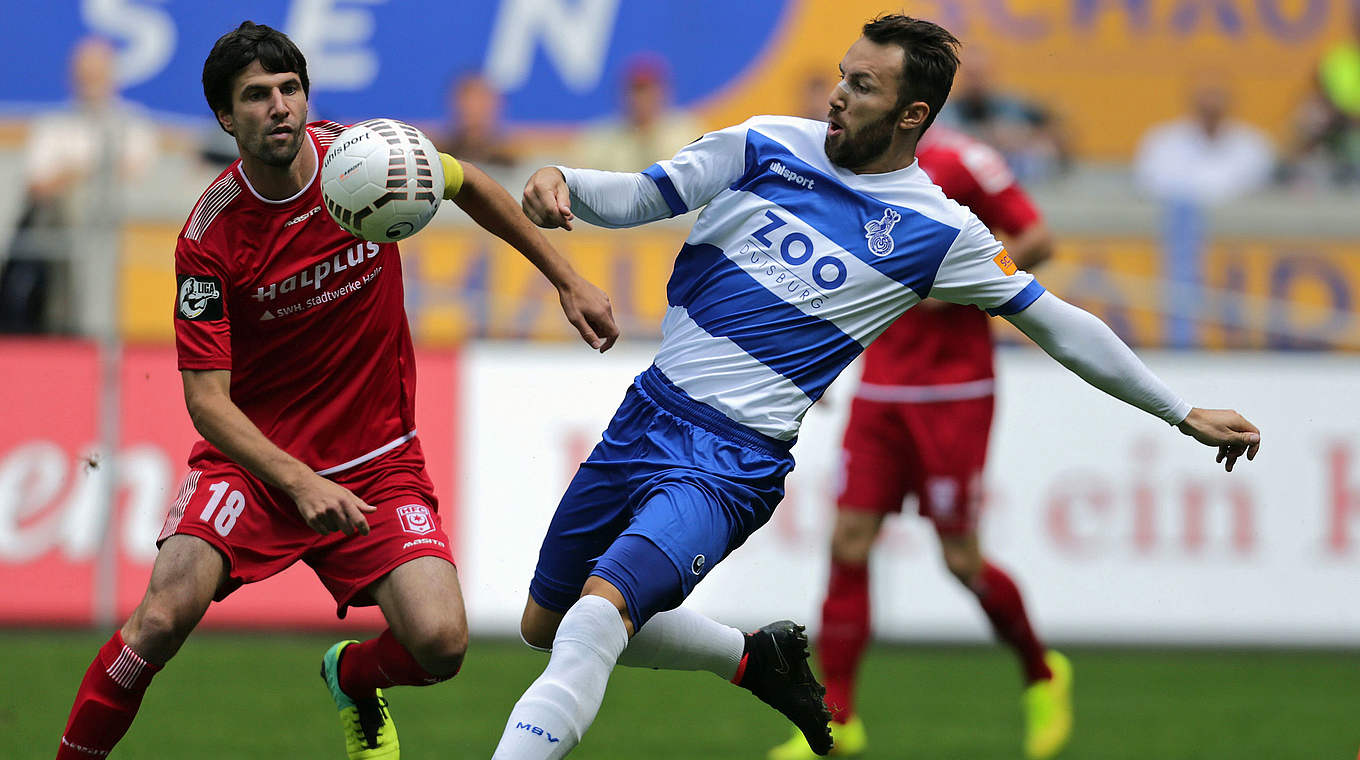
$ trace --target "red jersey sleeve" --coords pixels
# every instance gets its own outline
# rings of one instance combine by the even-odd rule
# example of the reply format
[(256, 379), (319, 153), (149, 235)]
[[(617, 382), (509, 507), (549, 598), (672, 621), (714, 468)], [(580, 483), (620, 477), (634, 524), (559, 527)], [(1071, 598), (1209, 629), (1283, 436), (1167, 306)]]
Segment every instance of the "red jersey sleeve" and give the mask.
[(177, 242), (175, 262), (177, 288), (174, 321), (179, 370), (232, 370), (230, 316), (226, 291), (231, 281), (223, 257), (211, 250), (211, 244), (205, 241), (193, 241), (181, 235)]
[(1014, 236), (1022, 233), (1042, 219), (1038, 209), (1016, 180), (1000, 154), (988, 145), (974, 141), (959, 150), (957, 154), (962, 173), (968, 177), (969, 191), (967, 201), (946, 191), (947, 195), (963, 202), (990, 228), (1007, 235)]

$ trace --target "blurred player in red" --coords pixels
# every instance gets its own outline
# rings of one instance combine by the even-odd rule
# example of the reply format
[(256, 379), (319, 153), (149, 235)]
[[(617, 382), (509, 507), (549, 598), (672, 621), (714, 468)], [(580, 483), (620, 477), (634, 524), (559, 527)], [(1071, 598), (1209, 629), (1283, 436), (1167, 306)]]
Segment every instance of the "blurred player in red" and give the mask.
[[(330, 122), (307, 123), (308, 74), (301, 52), (279, 31), (247, 22), (217, 41), (203, 68), (204, 95), (223, 129), (235, 137), (241, 158), (210, 185), (193, 210), (176, 244), (175, 338), (189, 416), (203, 438), (189, 454), (190, 471), (166, 520), (146, 595), (124, 626), (101, 648), (80, 686), (56, 757), (66, 759), (104, 758), (129, 728), (150, 680), (177, 651), (213, 601), (304, 560), (335, 599), (340, 617), (350, 605), (379, 605), (390, 627), (374, 640), (339, 642), (323, 655), (322, 675), (339, 711), (350, 758), (398, 758), (400, 747), (380, 689), (396, 685), (428, 685), (453, 677), (463, 662), (468, 633), (458, 578), (416, 432), (414, 354), (404, 306), (400, 255), (396, 245), (365, 242), (341, 230), (320, 206), (319, 159), (344, 126)], [(479, 170), (443, 154), (446, 195), (482, 226), (511, 243), (557, 287), (565, 313), (592, 347), (605, 351), (617, 336), (606, 295), (575, 273), (524, 216), (515, 200)]]
[[(981, 554), (977, 533), (983, 470), (994, 404), (993, 350), (988, 314), (976, 308), (928, 300), (900, 317), (865, 352), (863, 378), (852, 404), (843, 446), (842, 480), (831, 550), (832, 560), (818, 653), (833, 719), (834, 756), (861, 754), (867, 743), (863, 724), (854, 710), (855, 677), (870, 634), (869, 555), (887, 514), (900, 511), (909, 493), (917, 496), (920, 514), (934, 523), (948, 570), (975, 595), (999, 637), (1018, 654), (1028, 686), (1024, 699), (1027, 715), (1026, 755), (1035, 758), (1051, 757), (1062, 748), (1071, 730), (1070, 667), (1060, 653), (1046, 651), (1033, 631), (1015, 582)], [(968, 207), (1003, 240), (1015, 267), (1027, 271), (1051, 256), (1052, 238), (1037, 209), (1017, 183), (998, 152), (973, 138), (937, 125), (923, 136), (917, 151), (918, 164), (949, 197)], [(801, 734), (770, 751), (770, 760), (791, 760), (814, 757)]]

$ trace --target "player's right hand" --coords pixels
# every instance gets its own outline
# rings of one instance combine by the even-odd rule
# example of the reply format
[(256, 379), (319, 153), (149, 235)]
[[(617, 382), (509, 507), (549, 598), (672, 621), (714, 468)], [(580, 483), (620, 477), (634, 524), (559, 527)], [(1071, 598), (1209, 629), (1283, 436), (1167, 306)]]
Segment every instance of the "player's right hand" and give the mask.
[(533, 223), (542, 228), (563, 228), (569, 231), (573, 229), (571, 223), (574, 218), (570, 206), (570, 193), (564, 176), (558, 168), (550, 166), (541, 168), (532, 175), (525, 187), (522, 203), (523, 212)]
[(612, 314), (610, 298), (605, 292), (582, 277), (577, 276), (557, 289), (565, 316), (589, 345), (602, 353), (613, 346), (619, 335), (619, 329)]
[(292, 497), (299, 512), (306, 524), (322, 536), (339, 531), (351, 536), (357, 534), (368, 535), (370, 530), (365, 514), (374, 512), (377, 508), (367, 504), (349, 490), (319, 475), (315, 475), (293, 490)]
[(1209, 409), (1193, 408), (1187, 417), (1177, 427), (1183, 433), (1206, 445), (1219, 448), (1216, 462), (1224, 462), (1226, 471), (1231, 472), (1237, 459), (1245, 454), (1248, 460), (1253, 460), (1259, 450), (1261, 438), (1260, 430), (1234, 410)]

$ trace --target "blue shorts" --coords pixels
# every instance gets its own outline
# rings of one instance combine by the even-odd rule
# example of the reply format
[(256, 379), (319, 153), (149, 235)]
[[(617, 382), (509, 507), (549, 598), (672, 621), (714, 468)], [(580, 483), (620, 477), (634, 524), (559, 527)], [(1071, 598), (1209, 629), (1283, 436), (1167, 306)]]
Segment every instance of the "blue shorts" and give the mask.
[(576, 474), (558, 506), (543, 543), (530, 589), (531, 598), (546, 609), (563, 613), (576, 602), (589, 575), (598, 575), (623, 592), (635, 628), (639, 628), (654, 614), (678, 606), (709, 571), (767, 521), (784, 493), (784, 479), (793, 468), (792, 441), (779, 441), (743, 426), (710, 407), (690, 398), (653, 366), (637, 377), (598, 444)]

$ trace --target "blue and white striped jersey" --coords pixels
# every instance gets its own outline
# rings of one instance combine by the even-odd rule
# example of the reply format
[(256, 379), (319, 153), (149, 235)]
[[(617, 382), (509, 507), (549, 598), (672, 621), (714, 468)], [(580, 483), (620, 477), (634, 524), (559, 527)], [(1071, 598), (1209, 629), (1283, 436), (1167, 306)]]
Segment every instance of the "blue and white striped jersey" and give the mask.
[(760, 116), (734, 127), (710, 133), (644, 172), (656, 185), (673, 215), (705, 206), (680, 253), (667, 289), (669, 306), (655, 365), (682, 391), (758, 432), (783, 440), (794, 439), (807, 408), (822, 395), (835, 377), (900, 314), (926, 297), (977, 306), (997, 315), (1019, 313), (1045, 291), (1029, 274), (1017, 271), (996, 239), (968, 209), (945, 197), (916, 164), (891, 173), (859, 175), (831, 164), (824, 151), (825, 123), (789, 117)]

